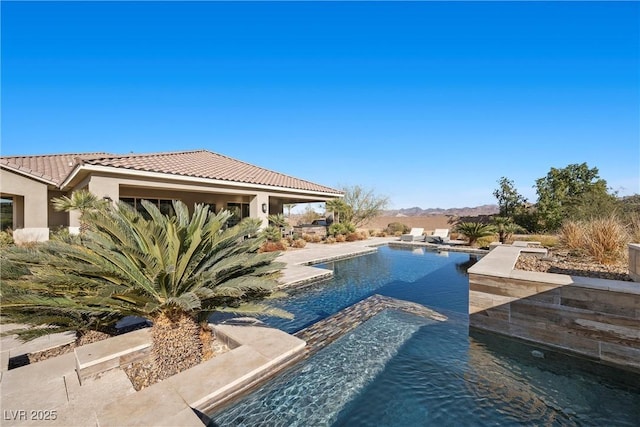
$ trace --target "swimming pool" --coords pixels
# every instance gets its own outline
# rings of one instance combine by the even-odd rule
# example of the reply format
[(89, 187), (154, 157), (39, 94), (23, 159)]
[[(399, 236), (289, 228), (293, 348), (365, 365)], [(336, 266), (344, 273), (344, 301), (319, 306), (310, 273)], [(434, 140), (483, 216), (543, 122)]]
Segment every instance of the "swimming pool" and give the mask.
[(393, 310), (384, 311), (234, 404), (212, 415), (211, 426), (381, 425), (385, 426), (444, 425), (637, 425), (640, 418), (640, 377), (496, 336), (468, 330), (468, 286), (466, 269), (476, 261), (471, 255), (460, 253), (439, 254), (382, 247), (377, 253), (324, 265), (334, 270), (334, 279), (291, 294), (279, 305), (297, 315), (295, 320), (263, 319), (268, 323), (290, 332), (297, 331), (375, 293), (423, 304), (446, 314), (449, 320), (440, 322)]

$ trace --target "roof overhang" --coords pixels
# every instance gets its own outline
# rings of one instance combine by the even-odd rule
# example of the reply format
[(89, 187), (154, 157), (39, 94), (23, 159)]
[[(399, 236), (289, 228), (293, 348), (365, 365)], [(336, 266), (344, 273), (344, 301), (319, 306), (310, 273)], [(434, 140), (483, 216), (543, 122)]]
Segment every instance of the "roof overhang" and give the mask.
[(97, 165), (79, 164), (72, 171), (61, 185), (61, 189), (70, 188), (75, 182), (79, 182), (86, 175), (92, 173), (102, 173), (159, 180), (166, 180), (177, 181), (186, 183), (201, 184), (212, 186), (223, 186), (240, 188), (245, 190), (272, 191), (293, 193), (326, 198), (333, 198), (344, 197), (344, 194), (340, 192), (327, 192), (308, 190), (266, 185), (214, 179), (171, 174), (158, 172), (143, 171), (132, 169), (128, 169)]
[(45, 178), (41, 176), (34, 175), (34, 174), (24, 170), (20, 167), (16, 165), (16, 166), (9, 164), (4, 163), (0, 163), (0, 168), (4, 169), (6, 170), (23, 176), (52, 186), (58, 187), (58, 184), (52, 180)]

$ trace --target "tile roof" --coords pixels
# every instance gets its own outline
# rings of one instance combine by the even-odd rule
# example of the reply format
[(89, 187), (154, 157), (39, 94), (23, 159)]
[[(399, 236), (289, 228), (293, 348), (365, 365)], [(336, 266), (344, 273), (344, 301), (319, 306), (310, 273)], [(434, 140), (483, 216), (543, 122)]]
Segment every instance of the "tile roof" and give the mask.
[(0, 165), (33, 177), (40, 180), (60, 186), (66, 177), (68, 176), (79, 161), (91, 158), (109, 156), (109, 153), (89, 153), (42, 155), (18, 156), (4, 156), (0, 157)]
[(135, 154), (117, 155), (105, 153), (95, 153), (4, 157), (0, 158), (0, 164), (55, 183), (59, 186), (71, 172), (77, 160), (86, 165), (103, 166), (124, 169), (184, 176), (287, 188), (292, 189), (340, 194), (341, 191), (263, 168), (206, 150), (193, 150), (195, 151), (164, 152), (145, 154)]

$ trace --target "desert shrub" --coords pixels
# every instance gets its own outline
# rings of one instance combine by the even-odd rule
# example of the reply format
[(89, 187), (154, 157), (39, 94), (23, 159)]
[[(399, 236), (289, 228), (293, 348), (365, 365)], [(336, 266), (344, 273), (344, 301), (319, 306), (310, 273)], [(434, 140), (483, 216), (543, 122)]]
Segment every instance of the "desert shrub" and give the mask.
[(311, 236), (311, 242), (314, 243), (318, 243), (322, 242), (323, 238), (322, 236), (315, 234)]
[(629, 215), (628, 221), (629, 221), (627, 226), (630, 240), (630, 242), (636, 243), (640, 243), (640, 214), (636, 213), (632, 213), (634, 214)]
[(576, 221), (565, 221), (562, 225), (559, 232), (559, 239), (561, 244), (568, 249), (572, 251), (580, 251), (584, 248), (585, 228), (586, 228), (584, 223)]
[(335, 236), (335, 241), (338, 242), (345, 242), (346, 240), (346, 236), (342, 234), (339, 234)]
[(488, 248), (491, 243), (498, 240), (492, 235), (493, 236), (488, 236), (482, 237), (477, 239), (476, 244), (479, 248)]
[(12, 232), (8, 230), (4, 231), (0, 231), (0, 247), (3, 247), (11, 245), (14, 243), (12, 235)]
[(397, 235), (397, 233), (404, 234), (404, 233), (408, 233), (410, 231), (410, 227), (402, 223), (398, 222), (392, 222), (394, 223), (389, 223), (387, 227), (386, 232), (393, 235)]
[(350, 233), (346, 235), (346, 240), (347, 242), (351, 242), (361, 240), (360, 235), (359, 233)]
[(373, 229), (369, 229), (368, 232), (369, 236), (376, 236), (378, 234), (377, 230)]
[(265, 241), (261, 247), (260, 246), (259, 252), (269, 252), (282, 251), (286, 250), (286, 245), (285, 247), (284, 241), (280, 241), (276, 242), (272, 241)]
[(301, 239), (296, 239), (298, 240), (293, 240), (291, 246), (295, 248), (303, 248), (305, 247), (307, 243), (305, 240)]
[(386, 231), (380, 231), (375, 234), (375, 237), (387, 237), (388, 235)]
[(312, 235), (307, 233), (303, 233), (300, 237), (307, 242), (313, 242), (313, 237)]
[(612, 216), (605, 218), (595, 219), (585, 223), (585, 229), (583, 241), (586, 252), (597, 261), (604, 264), (614, 263), (626, 259), (627, 251), (626, 251), (629, 240), (629, 235), (625, 227), (619, 220)]
[(360, 240), (366, 240), (370, 237), (370, 233), (368, 231), (364, 230), (363, 230), (359, 232), (360, 238)]
[(325, 241), (326, 244), (335, 244), (336, 242), (336, 238), (331, 236), (330, 236), (326, 238)]
[(517, 240), (530, 241), (535, 241), (540, 242), (541, 246), (548, 248), (552, 248), (558, 246), (560, 240), (559, 236), (546, 234), (534, 234), (536, 235), (519, 236)]

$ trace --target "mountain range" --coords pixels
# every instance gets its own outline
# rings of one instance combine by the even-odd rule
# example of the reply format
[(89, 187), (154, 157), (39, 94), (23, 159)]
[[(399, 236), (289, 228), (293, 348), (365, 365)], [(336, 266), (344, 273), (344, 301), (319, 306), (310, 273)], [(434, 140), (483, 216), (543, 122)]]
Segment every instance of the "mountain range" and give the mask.
[(419, 207), (415, 207), (390, 210), (386, 210), (382, 212), (382, 216), (410, 217), (438, 215), (449, 215), (462, 217), (466, 216), (470, 217), (484, 215), (491, 215), (499, 213), (499, 205), (491, 204), (473, 207), (451, 208), (447, 209), (439, 208), (431, 208), (423, 209)]

